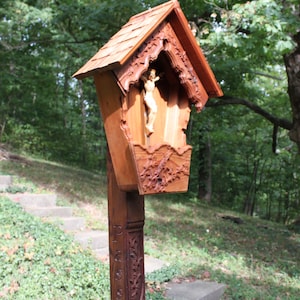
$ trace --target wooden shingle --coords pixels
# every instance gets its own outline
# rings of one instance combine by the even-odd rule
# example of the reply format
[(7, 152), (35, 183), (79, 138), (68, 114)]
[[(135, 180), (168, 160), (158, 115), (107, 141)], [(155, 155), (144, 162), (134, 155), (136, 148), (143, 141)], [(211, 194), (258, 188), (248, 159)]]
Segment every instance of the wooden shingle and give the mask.
[(103, 71), (116, 68), (124, 64), (129, 57), (133, 54), (161, 22), (169, 15), (177, 1), (171, 1), (154, 8), (131, 17), (129, 21), (119, 31), (81, 68), (72, 76), (81, 79), (92, 75), (95, 70)]

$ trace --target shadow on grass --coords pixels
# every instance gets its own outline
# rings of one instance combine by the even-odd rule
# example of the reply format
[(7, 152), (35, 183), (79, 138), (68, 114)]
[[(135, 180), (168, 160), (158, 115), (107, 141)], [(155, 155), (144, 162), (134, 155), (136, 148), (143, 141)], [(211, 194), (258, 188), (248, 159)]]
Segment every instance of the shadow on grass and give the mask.
[[(224, 300), (239, 300), (261, 299), (266, 300), (282, 299), (299, 300), (299, 288), (292, 285), (287, 286), (278, 282), (277, 283), (273, 281), (268, 279), (254, 278), (244, 278), (237, 274), (227, 274), (219, 270), (215, 270), (212, 268), (206, 268), (205, 271), (208, 272), (209, 270), (214, 281), (220, 282), (226, 284), (225, 292), (222, 298)], [(195, 274), (203, 272), (204, 269), (198, 266), (190, 270), (190, 272)]]
[[(186, 194), (181, 194), (180, 198), (164, 195), (146, 198), (146, 222), (145, 227), (146, 245), (145, 249), (151, 250), (156, 256), (168, 261), (172, 264), (180, 262), (186, 271), (183, 275), (188, 276), (192, 275), (201, 278), (202, 271), (209, 270), (211, 275), (210, 279), (228, 284), (227, 294), (228, 299), (298, 299), (300, 284), (300, 236), (290, 232), (284, 227), (277, 224), (244, 216), (240, 216), (245, 223), (239, 225), (219, 217), (217, 213), (230, 214), (234, 213), (224, 211), (187, 200)], [(72, 201), (83, 201), (91, 203), (97, 203), (101, 197), (106, 198), (106, 176), (96, 175), (86, 171), (48, 162), (31, 160), (24, 162), (18, 162), (4, 161), (0, 162), (0, 173), (20, 176), (50, 190), (54, 190), (67, 196)], [(151, 244), (147, 247), (147, 239), (151, 239)]]
[(1, 173), (20, 177), (32, 182), (37, 185), (49, 190), (54, 190), (70, 199), (71, 202), (79, 200), (81, 201), (95, 203), (99, 200), (99, 197), (106, 197), (106, 175), (96, 174), (91, 172), (45, 161), (31, 160), (21, 161), (0, 161), (0, 169)]
[[(171, 262), (181, 261), (186, 269), (186, 276), (193, 274), (201, 277), (201, 272), (208, 269), (212, 274), (212, 279), (229, 285), (227, 294), (231, 295), (230, 299), (298, 299), (300, 284), (300, 236), (287, 230), (283, 225), (239, 215), (232, 212), (228, 212), (189, 201), (175, 200), (163, 198), (149, 198), (146, 202), (146, 218), (145, 233), (148, 238), (155, 237), (158, 256)], [(243, 219), (243, 224), (237, 224), (219, 217), (220, 213), (224, 214), (235, 215)]]

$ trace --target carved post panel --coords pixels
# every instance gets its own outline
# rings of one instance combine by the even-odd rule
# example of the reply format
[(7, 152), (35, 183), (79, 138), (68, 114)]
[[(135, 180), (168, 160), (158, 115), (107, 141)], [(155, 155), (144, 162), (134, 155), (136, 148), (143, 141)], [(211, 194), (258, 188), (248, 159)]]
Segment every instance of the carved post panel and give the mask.
[(81, 68), (73, 76), (80, 79), (93, 75), (100, 109), (104, 124), (109, 150), (108, 169), (109, 233), (110, 245), (111, 299), (144, 299), (144, 263), (143, 240), (144, 210), (144, 195), (151, 194), (187, 191), (192, 147), (187, 145), (185, 132), (188, 124), (192, 104), (200, 112), (209, 97), (221, 97), (222, 92), (202, 52), (193, 35), (177, 0), (173, 0), (134, 16)]

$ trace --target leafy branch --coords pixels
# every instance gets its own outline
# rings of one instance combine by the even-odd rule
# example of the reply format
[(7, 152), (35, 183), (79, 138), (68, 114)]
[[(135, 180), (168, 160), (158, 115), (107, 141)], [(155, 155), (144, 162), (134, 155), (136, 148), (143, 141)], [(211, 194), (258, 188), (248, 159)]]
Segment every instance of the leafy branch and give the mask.
[(291, 130), (292, 128), (292, 122), (286, 119), (277, 117), (271, 114), (256, 104), (248, 100), (240, 98), (229, 96), (223, 96), (222, 98), (218, 99), (210, 100), (206, 105), (206, 107), (215, 107), (227, 105), (243, 105), (250, 109), (254, 112), (262, 116), (270, 122), (275, 126), (277, 126), (287, 130)]
[(216, 107), (226, 105), (243, 105), (247, 107), (254, 112), (262, 116), (266, 119), (273, 124), (272, 145), (272, 149), (273, 153), (276, 153), (278, 128), (280, 127), (287, 130), (291, 130), (292, 128), (292, 122), (286, 119), (280, 118), (277, 117), (271, 114), (256, 104), (248, 100), (229, 96), (224, 96), (220, 99), (215, 101), (214, 100), (210, 101), (206, 104), (206, 107)]

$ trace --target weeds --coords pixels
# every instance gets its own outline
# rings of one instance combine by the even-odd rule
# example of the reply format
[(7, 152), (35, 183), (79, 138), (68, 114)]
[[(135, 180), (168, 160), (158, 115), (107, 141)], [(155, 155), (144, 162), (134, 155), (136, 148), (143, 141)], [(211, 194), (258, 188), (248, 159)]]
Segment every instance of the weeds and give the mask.
[[(189, 278), (214, 281), (226, 284), (224, 299), (287, 299), (294, 300), (299, 299), (300, 281), (300, 235), (281, 225), (249, 217), (207, 205), (188, 198), (188, 194), (183, 194), (179, 197), (165, 196), (146, 197), (145, 202), (146, 221), (144, 230), (145, 234), (145, 253), (168, 262), (170, 266), (147, 276), (147, 300), (164, 299), (164, 282), (171, 280), (184, 280)], [(82, 251), (58, 231), (44, 224), (40, 226), (35, 219), (27, 220), (23, 214), (17, 217), (20, 212), (15, 208), (8, 208), (10, 218), (6, 218), (6, 213), (1, 205), (0, 212), (0, 246), (0, 264), (1, 292), (5, 294), (6, 299), (21, 299), (14, 296), (23, 293), (22, 288), (28, 286), (25, 295), (32, 293), (50, 295), (51, 292), (54, 300), (61, 291), (64, 296), (56, 299), (94, 299), (91, 293), (97, 280), (98, 288), (98, 295), (108, 291), (109, 277), (107, 268)], [(81, 215), (88, 216), (91, 228), (107, 228), (107, 203), (105, 195), (106, 183), (102, 176), (54, 164), (33, 161), (26, 165), (10, 162), (0, 162), (1, 173), (16, 175), (31, 183), (35, 190), (44, 189), (55, 192), (59, 192), (62, 203), (72, 204)], [(221, 218), (220, 215), (233, 215), (244, 222), (237, 224), (228, 219)], [(29, 272), (33, 278), (31, 287), (29, 281)], [(97, 273), (96, 279), (89, 276)], [(35, 291), (32, 286), (40, 286)]]

